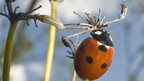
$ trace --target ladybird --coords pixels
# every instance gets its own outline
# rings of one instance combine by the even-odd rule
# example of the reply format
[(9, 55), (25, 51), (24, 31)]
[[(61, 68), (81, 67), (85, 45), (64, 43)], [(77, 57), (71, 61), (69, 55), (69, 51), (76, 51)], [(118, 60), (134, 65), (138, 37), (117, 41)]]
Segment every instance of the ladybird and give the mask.
[(95, 30), (91, 32), (92, 37), (89, 37), (84, 40), (79, 46), (76, 51), (74, 57), (74, 67), (77, 74), (81, 79), (86, 80), (84, 79), (93, 80), (98, 79), (100, 77), (107, 71), (112, 61), (113, 54), (114, 52), (112, 39), (110, 35), (106, 30), (102, 29), (100, 30)]
[[(106, 30), (103, 28), (109, 26), (113, 23), (120, 21), (124, 19), (127, 13), (127, 6), (125, 2), (123, 2), (121, 6), (121, 12), (118, 18), (107, 22), (103, 23), (105, 17), (101, 17), (101, 10), (98, 18), (94, 17), (91, 17), (89, 13), (85, 13), (84, 15), (81, 15), (75, 12), (74, 13), (79, 16), (87, 22), (87, 23), (69, 24), (65, 24), (65, 26), (71, 25), (75, 25), (77, 26), (73, 29), (79, 28), (77, 29), (84, 29), (86, 30), (72, 35), (62, 37), (62, 41), (66, 48), (67, 47), (71, 49), (66, 52), (72, 56), (66, 56), (73, 59), (74, 64), (74, 68), (77, 74), (81, 79), (86, 80), (94, 80), (100, 78), (108, 69), (109, 68), (112, 61), (113, 56), (114, 52), (113, 43), (110, 33)], [(77, 41), (79, 36), (80, 35), (85, 33), (90, 32), (91, 35), (92, 36), (85, 39), (79, 44), (74, 44), (74, 42), (72, 40), (66, 41), (66, 39), (77, 36)]]

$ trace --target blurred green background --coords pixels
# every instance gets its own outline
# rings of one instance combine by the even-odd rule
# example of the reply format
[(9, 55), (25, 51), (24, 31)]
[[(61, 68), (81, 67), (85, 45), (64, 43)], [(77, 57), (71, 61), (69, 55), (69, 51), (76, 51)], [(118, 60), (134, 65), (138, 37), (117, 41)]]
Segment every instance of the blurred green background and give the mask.
[[(144, 81), (144, 76), (143, 78), (144, 72), (144, 29), (144, 0), (126, 0), (128, 7), (128, 13), (125, 19), (121, 22), (116, 23), (106, 29), (110, 32), (114, 41), (114, 46), (115, 52), (114, 56), (113, 61), (109, 70), (100, 78), (96, 81)], [(34, 21), (30, 20), (29, 22), (29, 26), (26, 25), (26, 22), (20, 22), (17, 28), (17, 31), (15, 36), (13, 54), (11, 70), (11, 81), (42, 81), (44, 72), (45, 60), (47, 50), (49, 29), (48, 25), (37, 21), (38, 27), (35, 27)], [(58, 19), (65, 23), (74, 23), (85, 22), (73, 13), (73, 11), (80, 13), (88, 12), (94, 15), (98, 16), (98, 10), (100, 7), (102, 11), (102, 15), (106, 16), (105, 22), (117, 18), (120, 12), (121, 8), (120, 4), (121, 4), (122, 0), (84, 0), (64, 0), (64, 2), (60, 3), (58, 13)], [(51, 81), (70, 81), (72, 72), (73, 61), (65, 56), (68, 54), (66, 52), (67, 48), (63, 46), (61, 41), (61, 37), (65, 35), (69, 35), (81, 31), (79, 30), (57, 30), (54, 55), (51, 78)], [(28, 11), (40, 5), (43, 7), (34, 13), (37, 13), (50, 15), (50, 5), (48, 0), (15, 0), (17, 1), (13, 4), (13, 8), (20, 5), (19, 11)], [(4, 17), (0, 15), (0, 76), (1, 78), (2, 71), (3, 55), (4, 53), (5, 43), (9, 26), (8, 20)], [(0, 11), (3, 12), (5, 3), (4, 0), (0, 0)], [(85, 38), (90, 37), (89, 33), (88, 33), (81, 36), (79, 41), (81, 41)], [(78, 77), (77, 81), (81, 81)]]

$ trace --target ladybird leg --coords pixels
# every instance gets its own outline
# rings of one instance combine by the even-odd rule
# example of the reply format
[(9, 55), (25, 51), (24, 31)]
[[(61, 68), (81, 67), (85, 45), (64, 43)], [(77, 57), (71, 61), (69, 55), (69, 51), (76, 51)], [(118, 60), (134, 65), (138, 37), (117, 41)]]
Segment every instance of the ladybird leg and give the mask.
[(62, 36), (62, 40), (61, 38), (63, 44), (64, 44), (65, 47), (70, 47), (71, 49), (71, 47), (70, 43), (66, 40), (65, 36)]
[(70, 54), (65, 56), (69, 58), (72, 59), (74, 58), (74, 53), (71, 51), (67, 50), (67, 53)]
[(75, 43), (71, 40), (69, 40), (72, 45), (72, 47), (77, 48), (77, 47), (79, 36), (77, 36), (76, 39)]
[(71, 40), (69, 40), (72, 45), (72, 47), (75, 47), (75, 45), (73, 41)]
[(69, 48), (72, 53), (74, 53), (74, 48), (75, 46), (72, 40), (68, 40), (68, 42), (63, 35), (62, 38), (62, 42), (64, 45), (64, 46)]
[(67, 53), (70, 55), (65, 56), (70, 58), (73, 59), (74, 57), (74, 55), (77, 48), (79, 44), (78, 43), (79, 36), (77, 36), (75, 44), (72, 40), (67, 41), (63, 35), (62, 40), (63, 44), (71, 50), (67, 50)]
[(110, 21), (107, 22), (102, 25), (101, 27), (104, 27), (109, 26), (114, 23), (120, 21), (124, 19), (127, 13), (128, 7), (126, 3), (124, 1), (121, 5), (121, 13), (117, 19)]
[(70, 48), (68, 49), (71, 49), (66, 52), (70, 55), (65, 56), (70, 58), (72, 58), (70, 59), (74, 58), (74, 54), (75, 52), (74, 48), (74, 44), (72, 40), (68, 40), (68, 42), (63, 35), (62, 40), (62, 44), (63, 42), (64, 46)]
[[(72, 40), (69, 40), (67, 41), (65, 36), (62, 36), (62, 42), (65, 46), (66, 47), (70, 47), (68, 48), (73, 49), (71, 48), (76, 46), (75, 45)], [(72, 43), (72, 47), (71, 45)], [(69, 42), (68, 43), (68, 41), (69, 41)]]
[[(77, 36), (75, 43), (71, 40), (70, 41), (73, 46), (73, 49), (69, 49), (72, 51), (67, 50), (69, 51), (67, 51), (69, 55), (70, 53), (69, 57), (68, 55), (66, 56), (72, 59), (73, 59), (76, 51), (79, 45), (78, 38), (79, 40), (79, 36)], [(71, 56), (70, 57), (70, 55), (71, 55)]]

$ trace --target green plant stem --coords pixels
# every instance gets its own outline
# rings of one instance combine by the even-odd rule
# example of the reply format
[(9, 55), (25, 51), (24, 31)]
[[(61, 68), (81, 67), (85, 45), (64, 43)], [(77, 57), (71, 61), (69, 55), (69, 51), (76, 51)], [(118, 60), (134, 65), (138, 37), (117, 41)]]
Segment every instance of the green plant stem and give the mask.
[[(50, 76), (52, 64), (53, 57), (54, 47), (55, 40), (56, 28), (52, 25), (50, 25), (50, 29), (49, 38), (48, 47), (46, 61), (45, 72), (44, 77), (44, 81), (50, 81)], [(55, 18), (57, 13), (57, 6), (58, 2), (56, 1), (51, 0), (50, 3), (51, 1), (51, 16)]]
[(3, 81), (9, 81), (10, 73), (11, 57), (12, 57), (13, 41), (14, 37), (14, 35), (16, 30), (17, 22), (15, 21), (16, 22), (12, 22), (10, 23), (10, 27), (8, 32), (8, 36), (7, 37), (5, 50), (4, 57), (3, 71), (3, 76), (2, 74), (3, 78)]

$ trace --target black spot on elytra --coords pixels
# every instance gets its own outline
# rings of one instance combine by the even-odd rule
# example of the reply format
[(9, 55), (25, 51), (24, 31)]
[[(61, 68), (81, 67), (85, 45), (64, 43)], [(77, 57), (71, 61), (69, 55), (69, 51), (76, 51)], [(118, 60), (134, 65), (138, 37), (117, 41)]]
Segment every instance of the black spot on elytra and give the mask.
[(102, 69), (105, 69), (107, 66), (106, 62), (105, 64), (104, 62), (101, 66)]
[(100, 45), (98, 46), (99, 50), (100, 50), (104, 52), (108, 51), (106, 50), (108, 49), (104, 46), (106, 45)]
[(93, 62), (93, 58), (89, 56), (88, 56), (84, 59), (88, 62), (87, 63), (91, 64)]

